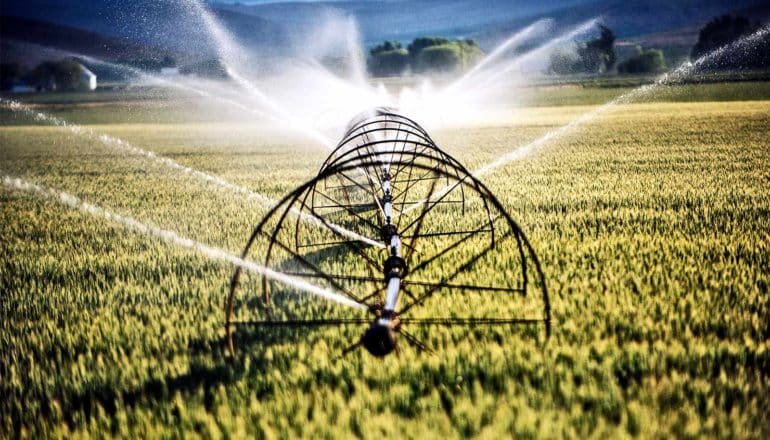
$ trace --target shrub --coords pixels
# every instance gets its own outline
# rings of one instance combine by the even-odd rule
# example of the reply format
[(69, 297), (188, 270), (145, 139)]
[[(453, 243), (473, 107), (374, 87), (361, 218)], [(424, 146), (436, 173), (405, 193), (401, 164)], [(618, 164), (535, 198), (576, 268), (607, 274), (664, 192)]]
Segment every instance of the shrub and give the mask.
[(13, 62), (4, 62), (0, 64), (0, 90), (8, 90), (12, 88), (13, 82), (22, 78), (23, 74), (23, 69), (19, 63)]
[(386, 40), (381, 44), (370, 49), (370, 54), (374, 56), (381, 53), (394, 51), (402, 48), (401, 43), (397, 42), (393, 42)]
[(466, 69), (480, 59), (484, 54), (475, 41), (470, 39), (452, 41), (442, 37), (420, 37), (415, 39), (408, 45), (407, 49), (403, 49), (400, 43), (387, 41), (370, 49), (370, 54), (367, 64), (368, 69), (374, 76), (388, 76), (399, 75), (410, 69), (417, 72), (425, 72), (436, 71), (445, 72)]
[(431, 71), (447, 72), (456, 70), (462, 67), (463, 63), (463, 57), (462, 52), (459, 46), (455, 44), (442, 44), (444, 45), (431, 46), (421, 50), (417, 57), (415, 69), (422, 72)]
[(210, 59), (202, 62), (186, 65), (179, 68), (179, 72), (184, 75), (194, 75), (205, 78), (224, 79), (230, 78), (226, 68), (218, 59)]
[(30, 83), (41, 89), (60, 90), (77, 90), (80, 85), (80, 77), (84, 72), (84, 68), (77, 62), (70, 60), (63, 60), (61, 61), (46, 61), (37, 66), (30, 74), (28, 78)]
[[(744, 17), (734, 17), (730, 15), (724, 15), (713, 19), (700, 30), (698, 40), (691, 51), (691, 59), (696, 59), (730, 43), (755, 32), (762, 26), (758, 23), (752, 23)], [(701, 65), (702, 69), (732, 69), (765, 68), (770, 67), (770, 36), (766, 35), (753, 44), (738, 51), (729, 51), (714, 57)]]
[(420, 37), (413, 40), (407, 47), (410, 56), (415, 61), (423, 50), (429, 47), (440, 46), (449, 44), (451, 42), (447, 38), (439, 37)]
[(664, 56), (662, 50), (658, 49), (650, 49), (645, 51), (638, 47), (636, 49), (636, 54), (618, 65), (618, 73), (629, 74), (656, 73), (665, 70), (666, 66)]
[(410, 57), (406, 49), (398, 49), (379, 52), (370, 56), (367, 62), (368, 69), (371, 74), (377, 76), (390, 76), (399, 75), (406, 71), (409, 66)]
[(616, 56), (614, 48), (614, 44), (616, 37), (612, 30), (605, 26), (599, 25), (600, 36), (596, 38), (583, 43), (577, 43), (573, 51), (555, 51), (551, 56), (550, 61), (549, 72), (557, 74), (594, 73), (602, 73), (610, 71), (614, 67), (616, 60)]

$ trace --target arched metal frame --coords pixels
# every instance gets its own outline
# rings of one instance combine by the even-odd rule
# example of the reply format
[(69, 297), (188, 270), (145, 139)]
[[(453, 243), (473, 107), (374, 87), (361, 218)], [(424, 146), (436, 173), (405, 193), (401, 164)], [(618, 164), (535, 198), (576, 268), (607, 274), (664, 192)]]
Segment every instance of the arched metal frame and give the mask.
[[(541, 266), (531, 245), (518, 225), (491, 192), (459, 162), (438, 148), (423, 129), (416, 122), (385, 109), (377, 109), (374, 113), (352, 124), (343, 139), (323, 164), (317, 176), (290, 193), (271, 209), (255, 227), (242, 253), (242, 258), (248, 258), (256, 240), (265, 240), (264, 253), (257, 261), (268, 267), (280, 267), (290, 275), (321, 283), (356, 302), (366, 305), (369, 312), (362, 316), (360, 312), (308, 318), (300, 317), (278, 318), (271, 314), (271, 281), (261, 276), (261, 301), (268, 315), (262, 320), (233, 321), (234, 305), (243, 270), (237, 267), (232, 277), (227, 302), (226, 328), (229, 348), (233, 353), (232, 326), (237, 325), (288, 327), (369, 324), (383, 312), (384, 279), (381, 275), (387, 252), (339, 233), (338, 227), (351, 228), (355, 233), (379, 241), (379, 226), (375, 218), (383, 211), (376, 201), (385, 191), (374, 184), (384, 178), (394, 181), (393, 199), (403, 196), (396, 229), (404, 235), (405, 261), (412, 266), (399, 281), (406, 299), (395, 312), (400, 321), (399, 331), (411, 343), (420, 348), (426, 347), (401, 326), (426, 325), (454, 326), (544, 324), (546, 337), (550, 334), (550, 302)], [(439, 292), (459, 293), (464, 296), (475, 294), (507, 294), (513, 302), (526, 297), (533, 286), (539, 293), (539, 316), (456, 316), (410, 316)], [(518, 251), (516, 285), (486, 285), (470, 282), (458, 283), (453, 281), (489, 257), (491, 251), (504, 252), (506, 246), (514, 243)], [(468, 211), (473, 219), (485, 224), (470, 230), (444, 230), (428, 233), (426, 220), (446, 206), (450, 195), (458, 197), (454, 206), (460, 205), (461, 220), (466, 217), (466, 203), (474, 204)], [(451, 253), (476, 252), (469, 244), (470, 240), (489, 240), (477, 252), (437, 280), (421, 279), (417, 274), (425, 274), (425, 267), (442, 264), (443, 270)], [(422, 244), (427, 240), (441, 249), (423, 256), (418, 249), (418, 238)], [(349, 273), (333, 273), (322, 267), (323, 258), (334, 260), (335, 268), (343, 267)], [(317, 233), (309, 233), (307, 227), (323, 229), (326, 236), (337, 240), (315, 243)], [(403, 209), (409, 202), (414, 213), (402, 229), (401, 220), (407, 216)], [(307, 248), (319, 248), (332, 253), (334, 257), (308, 253)], [(405, 195), (414, 190), (423, 195), (418, 201), (408, 202)], [(367, 206), (356, 205), (355, 200), (370, 197), (375, 201)], [(297, 220), (302, 217), (318, 219), (311, 227)], [(367, 272), (351, 264), (351, 255), (365, 267)], [(359, 215), (360, 211), (374, 211), (374, 218)], [(451, 236), (461, 236), (444, 247), (444, 240)], [(329, 181), (349, 183), (330, 188)], [(391, 168), (393, 176), (376, 175), (379, 170), (388, 175)], [(406, 178), (398, 179), (400, 173), (408, 173)], [(326, 194), (334, 190), (338, 196)]]
[[(390, 162), (397, 162), (401, 164), (391, 175), (391, 184), (405, 183), (409, 187), (427, 179), (425, 175), (416, 176), (412, 174), (414, 170), (409, 159), (413, 153), (418, 152), (434, 158), (444, 169), (448, 184), (451, 167), (455, 160), (439, 148), (422, 127), (411, 119), (396, 113), (392, 109), (382, 107), (363, 113), (353, 119), (341, 141), (323, 163), (319, 172), (345, 161), (362, 160), (384, 150)], [(351, 173), (339, 172), (339, 186), (345, 193), (346, 200), (350, 199), (347, 189), (368, 191), (374, 196), (371, 205), (376, 205), (378, 201), (378, 184), (382, 179), (382, 175), (377, 168), (358, 167)], [(464, 187), (460, 185), (459, 206), (463, 213), (465, 208), (463, 191)], [(395, 204), (403, 206), (406, 201)]]

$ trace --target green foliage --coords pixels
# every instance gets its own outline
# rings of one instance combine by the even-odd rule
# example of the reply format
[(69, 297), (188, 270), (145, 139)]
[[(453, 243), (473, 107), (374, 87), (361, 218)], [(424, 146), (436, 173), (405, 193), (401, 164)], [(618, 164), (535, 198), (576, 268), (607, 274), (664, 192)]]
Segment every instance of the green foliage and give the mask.
[(599, 25), (600, 36), (584, 43), (577, 43), (574, 51), (554, 51), (551, 56), (549, 71), (558, 74), (595, 73), (603, 73), (612, 70), (616, 62), (616, 54), (614, 48), (614, 43), (616, 38), (612, 30), (603, 25)]
[(372, 54), (367, 61), (367, 67), (370, 73), (375, 76), (393, 76), (400, 75), (408, 69), (410, 64), (410, 58), (407, 50), (399, 48), (394, 50), (380, 51)]
[(28, 78), (31, 84), (42, 89), (68, 91), (79, 90), (81, 83), (80, 78), (84, 71), (83, 67), (75, 61), (71, 60), (62, 60), (60, 61), (46, 61), (40, 64), (29, 73)]
[(226, 79), (230, 77), (225, 67), (219, 59), (211, 59), (204, 61), (186, 65), (179, 68), (179, 73), (187, 75), (194, 75), (205, 78)]
[(177, 62), (175, 58), (171, 56), (167, 55), (165, 56), (164, 56), (160, 62), (160, 66), (163, 68), (172, 68), (177, 66)]
[(19, 63), (11, 62), (4, 62), (0, 64), (0, 90), (8, 90), (12, 87), (14, 82), (21, 79), (24, 75), (24, 70)]
[(446, 45), (452, 43), (449, 39), (442, 37), (418, 37), (413, 40), (407, 47), (409, 53), (413, 60), (416, 60), (417, 58), (424, 49), (429, 47), (436, 46)]
[(581, 61), (575, 53), (571, 51), (559, 50), (554, 50), (550, 56), (549, 68), (548, 69), (550, 73), (561, 75), (567, 75), (579, 73), (581, 72)]
[(643, 50), (641, 47), (637, 46), (635, 55), (622, 62), (618, 66), (618, 72), (625, 74), (659, 73), (666, 69), (665, 59), (662, 50), (658, 49), (653, 49)]
[[(755, 32), (762, 26), (758, 23), (751, 23), (747, 18), (726, 14), (713, 19), (700, 30), (698, 40), (691, 50), (691, 58), (695, 60), (704, 55), (741, 38)], [(726, 53), (706, 63), (702, 68), (709, 69), (736, 69), (765, 68), (770, 67), (770, 36), (766, 36), (741, 52)]]
[(430, 72), (452, 72), (466, 69), (483, 57), (483, 53), (474, 40), (470, 39), (452, 41), (442, 37), (418, 37), (409, 44), (407, 50), (402, 49), (400, 43), (386, 41), (370, 50), (370, 56), (367, 62), (369, 72), (376, 76), (392, 76), (399, 75), (408, 70), (425, 73)]
[(420, 51), (416, 59), (415, 67), (416, 71), (423, 72), (431, 71), (442, 72), (454, 71), (460, 68), (463, 62), (463, 56), (459, 45), (453, 44), (445, 44), (426, 47)]
[(582, 61), (584, 71), (591, 73), (599, 73), (609, 71), (614, 67), (616, 60), (616, 55), (614, 49), (615, 36), (611, 29), (601, 24), (599, 27), (600, 32), (600, 36), (579, 46), (577, 52)]
[[(226, 358), (223, 343), (224, 296), (232, 268), (50, 202), (0, 186), (0, 354), (0, 438), (188, 437), (275, 438), (465, 438), (624, 438), (766, 438), (770, 400), (770, 270), (767, 132), (770, 128), (770, 100), (742, 101), (752, 83), (682, 87), (680, 100), (712, 101), (732, 92), (737, 102), (653, 102), (620, 106), (573, 135), (549, 140), (537, 154), (482, 177), (526, 232), (544, 265), (554, 312), (553, 337), (543, 345), (526, 328), (414, 329), (438, 354), (422, 355), (405, 346), (399, 355), (379, 361), (358, 350), (340, 362), (331, 359), (360, 335), (360, 327), (310, 330), (243, 330), (235, 359)], [(3, 171), (81, 196), (87, 201), (237, 253), (266, 206), (140, 157), (120, 154), (99, 144), (3, 111), (0, 118), (0, 155)], [(66, 118), (96, 124), (92, 127), (275, 198), (314, 175), (328, 151), (270, 131), (271, 122), (207, 120), (191, 124), (183, 113), (200, 104), (187, 96), (177, 101), (131, 100), (132, 116), (125, 103), (41, 107)], [(564, 93), (577, 105), (520, 109), (506, 124), (432, 132), (439, 144), (472, 170), (582, 115), (597, 89), (553, 88), (548, 93)]]
[(370, 55), (376, 55), (385, 52), (390, 52), (402, 49), (402, 46), (400, 42), (394, 41), (393, 42), (386, 40), (381, 44), (374, 47), (370, 50)]
[(474, 39), (467, 39), (456, 42), (461, 51), (463, 57), (461, 69), (465, 70), (470, 68), (481, 60), (485, 55)]

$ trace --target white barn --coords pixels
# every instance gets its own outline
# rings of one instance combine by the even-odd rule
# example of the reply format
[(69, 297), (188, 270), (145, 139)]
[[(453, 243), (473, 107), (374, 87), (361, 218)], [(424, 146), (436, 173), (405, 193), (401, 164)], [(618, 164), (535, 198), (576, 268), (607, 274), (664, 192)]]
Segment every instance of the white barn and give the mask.
[(79, 88), (86, 90), (92, 91), (96, 89), (97, 85), (97, 76), (87, 68), (81, 64), (80, 66), (82, 69), (79, 80)]

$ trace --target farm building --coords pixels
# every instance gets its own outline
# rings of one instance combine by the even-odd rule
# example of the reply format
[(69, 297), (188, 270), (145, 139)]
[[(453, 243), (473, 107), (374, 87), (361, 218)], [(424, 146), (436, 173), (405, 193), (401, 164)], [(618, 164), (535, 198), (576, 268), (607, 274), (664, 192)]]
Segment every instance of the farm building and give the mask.
[(81, 64), (79, 64), (82, 70), (80, 75), (79, 88), (83, 90), (87, 90), (92, 91), (96, 89), (97, 85), (97, 76), (91, 71), (87, 68)]

